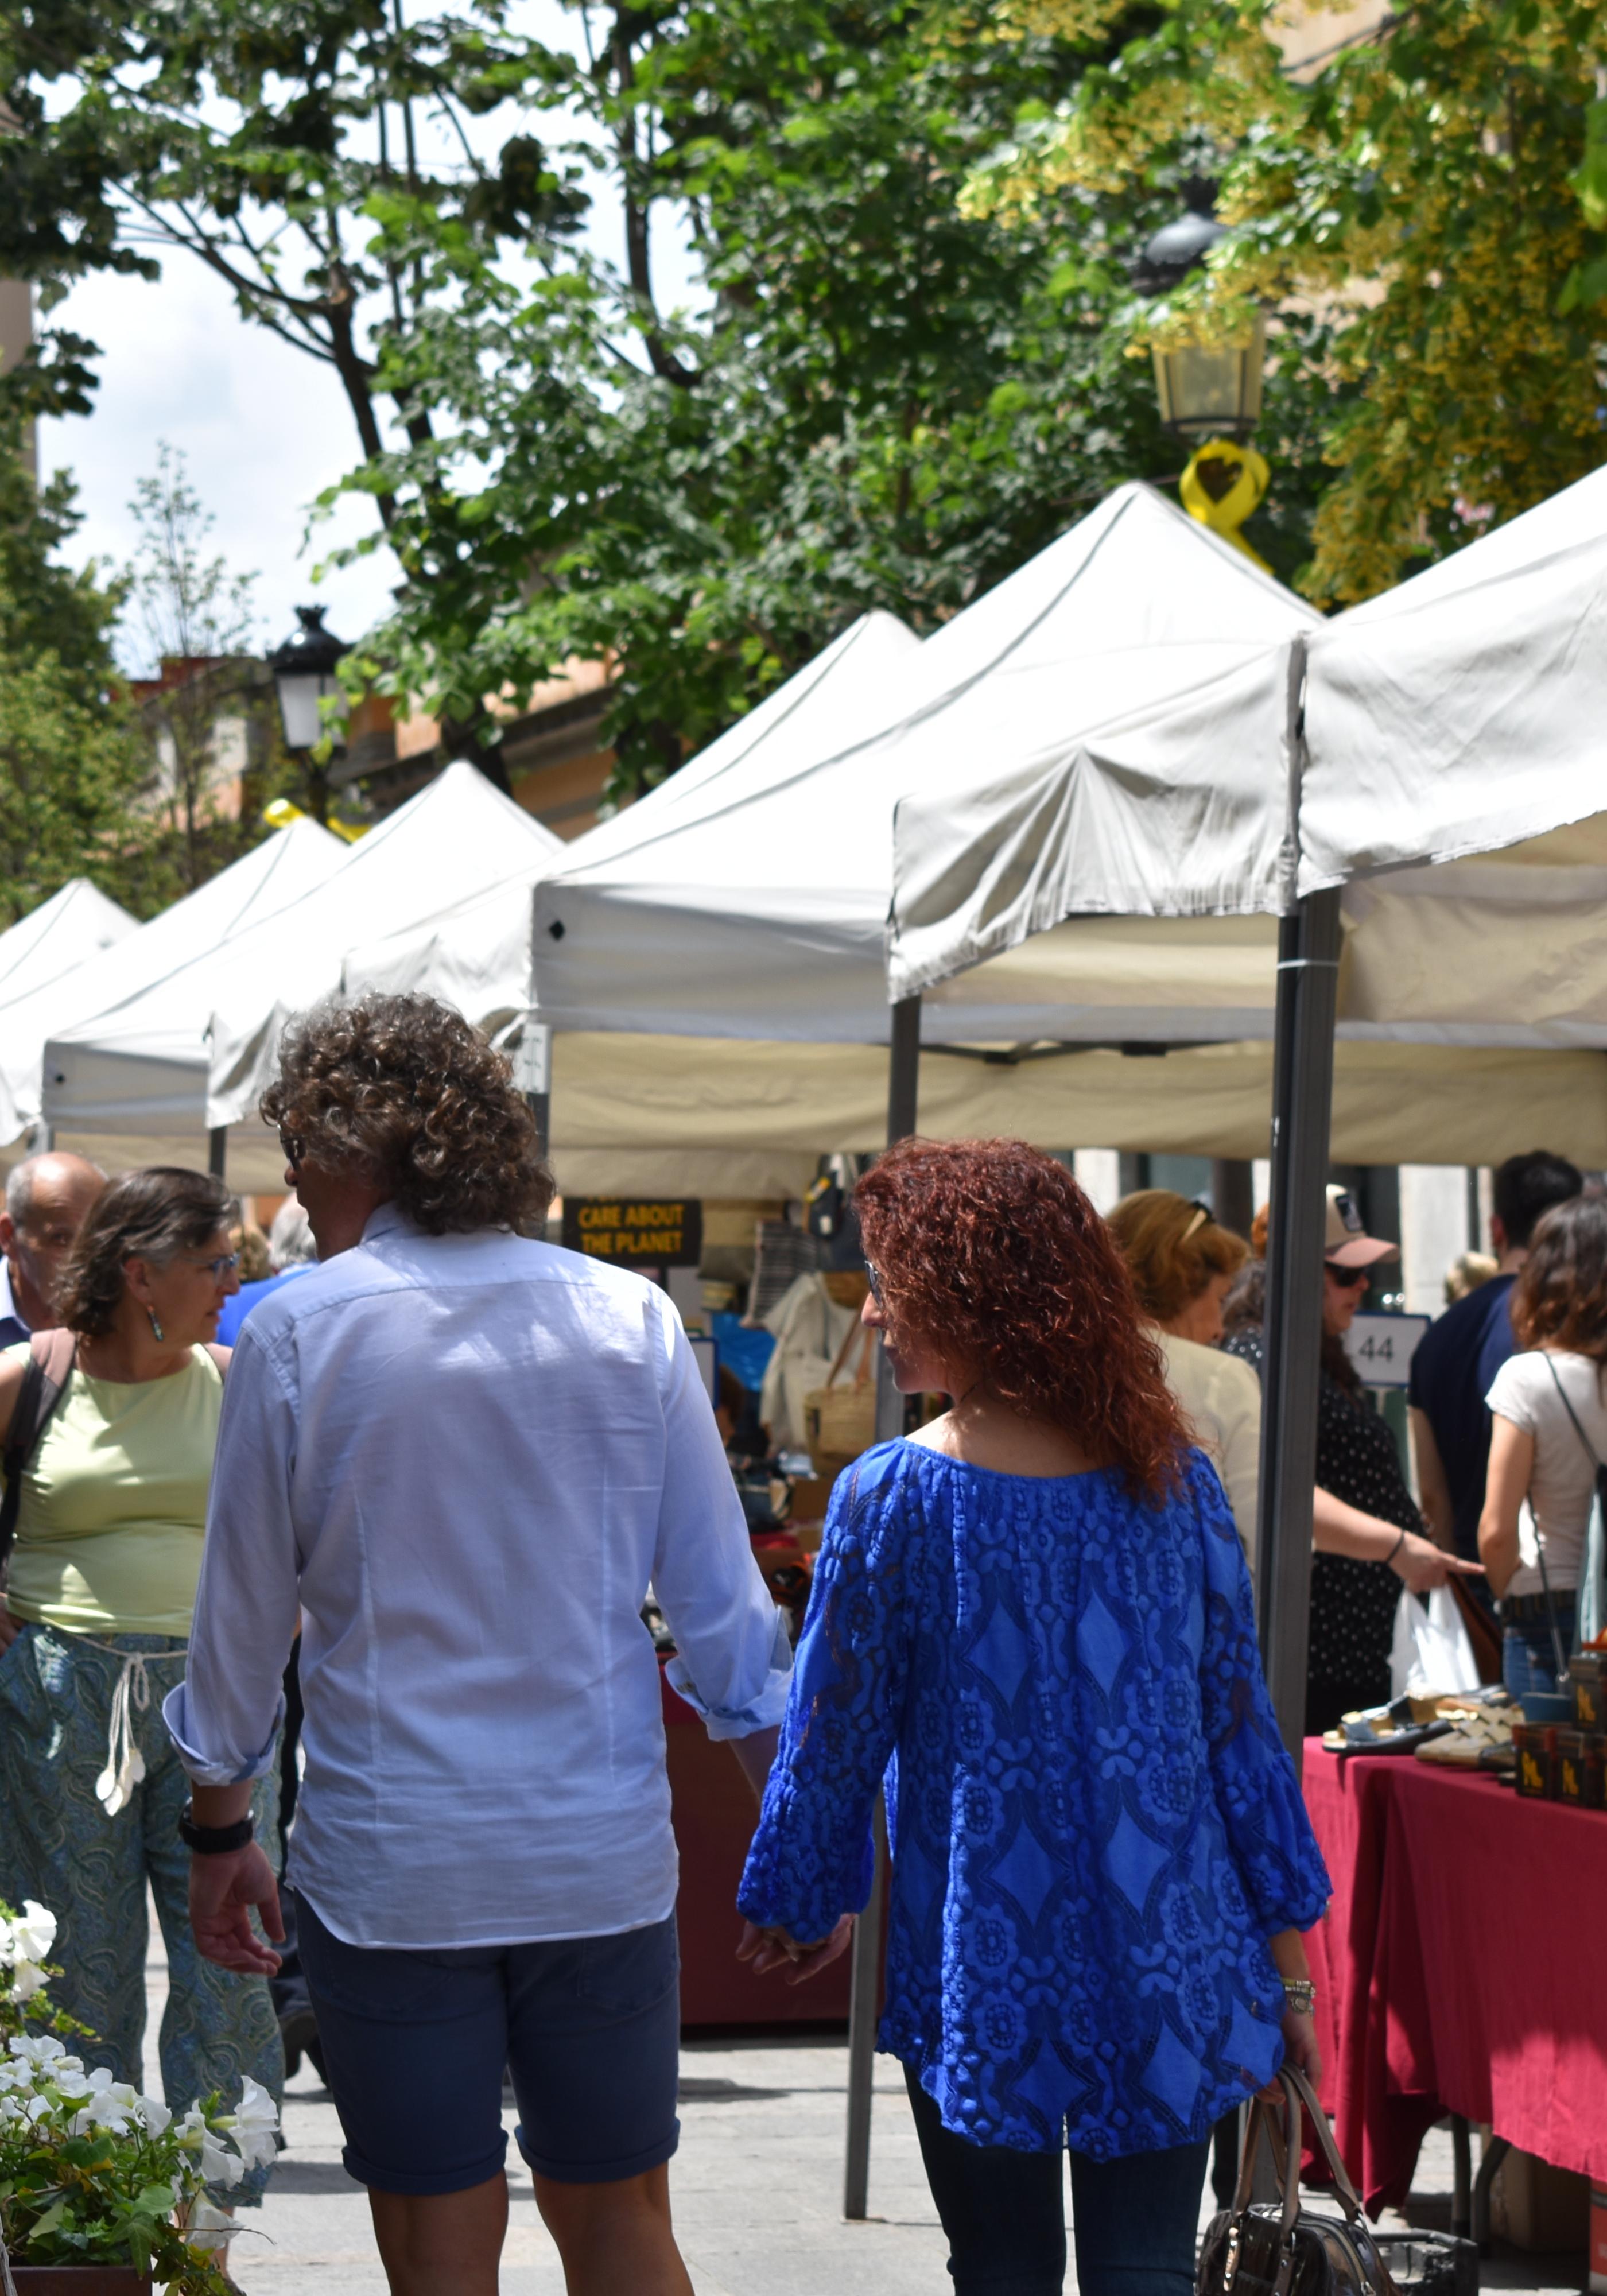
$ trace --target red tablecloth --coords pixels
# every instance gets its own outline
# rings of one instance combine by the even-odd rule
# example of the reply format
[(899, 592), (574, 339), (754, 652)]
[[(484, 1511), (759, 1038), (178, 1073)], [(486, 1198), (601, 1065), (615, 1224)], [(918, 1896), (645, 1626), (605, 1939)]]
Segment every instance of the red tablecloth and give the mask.
[(1324, 2103), (1334, 2116), (1340, 2148), (1371, 2210), (1404, 2200), (1424, 2131), (1447, 2111), (1485, 2123), (1520, 2147), (1607, 2185), (1607, 1815), (1524, 1800), (1489, 1777), (1447, 1773), (1406, 1758), (1337, 1759), (1313, 1739), (1305, 1747), (1305, 1798), (1335, 1887), (1332, 1905), (1308, 1944), (1318, 1988)]
[(683, 2027), (792, 2024), (847, 2019), (851, 1958), (846, 1954), (818, 1977), (794, 1988), (777, 1971), (758, 1978), (734, 1956), (742, 1924), (734, 1898), (758, 1814), (753, 1794), (728, 1744), (709, 1740), (701, 1718), (664, 1684), (667, 1761), (680, 1866), (677, 1923), (682, 1961), (681, 2005)]

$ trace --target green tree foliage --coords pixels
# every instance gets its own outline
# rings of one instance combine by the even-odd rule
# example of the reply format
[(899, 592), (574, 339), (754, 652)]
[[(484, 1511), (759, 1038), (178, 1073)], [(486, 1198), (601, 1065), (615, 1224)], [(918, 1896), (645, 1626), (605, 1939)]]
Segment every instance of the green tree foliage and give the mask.
[[(491, 0), (406, 27), (365, 0), (199, 0), (184, 8), (78, 0), (45, 46), (22, 0), (0, 0), (11, 67), (1, 94), (32, 132), (28, 157), (0, 143), (0, 262), (58, 282), (94, 263), (150, 263), (152, 245), (186, 248), (232, 283), (243, 313), (334, 365), (347, 390), (365, 459), (348, 483), (371, 497), (406, 577), (395, 615), (350, 668), (441, 715), (450, 748), (496, 759), (486, 696), (515, 709), (571, 657), (608, 660), (620, 794), (658, 779), (868, 607), (886, 607), (928, 630), (1021, 562), (1124, 478), (1176, 479), (1184, 454), (1160, 430), (1149, 370), (1110, 337), (1137, 246), (1178, 207), (1183, 156), (1093, 184), (1069, 180), (1003, 215), (962, 211), (960, 192), (997, 147), (1072, 105), (1087, 74), (1168, 20), (1147, 0), (1087, 28), (1000, 30), (980, 0), (654, 0), (570, 7), (574, 49), (534, 39)], [(1341, 385), (1325, 364), (1325, 321), (1309, 318), (1283, 337), (1263, 435), (1279, 474), (1250, 536), (1282, 574), (1308, 556), (1322, 430)], [(655, 285), (654, 233), (688, 237), (701, 285), (691, 309), (668, 309)], [(414, 127), (428, 114), (456, 135), (461, 163), (426, 169)], [(598, 252), (602, 222), (618, 230), (619, 262)], [(599, 233), (581, 234), (588, 187), (597, 194)]]
[(70, 481), (61, 473), (37, 490), (13, 430), (0, 439), (0, 923), (12, 924), (75, 875), (86, 875), (128, 906), (146, 906), (145, 835), (136, 810), (148, 768), (111, 656), (111, 633), (122, 599), (122, 586), (63, 567), (56, 554), (78, 523)]
[[(611, 724), (623, 793), (659, 778), (868, 607), (885, 607), (928, 631), (1036, 551), (1124, 478), (1176, 478), (1184, 455), (1160, 430), (1148, 365), (1113, 353), (1104, 330), (1141, 242), (1180, 202), (1171, 174), (1114, 192), (1070, 190), (1006, 225), (960, 211), (964, 181), (1015, 122), (1074, 89), (1088, 59), (1076, 44), (1050, 37), (999, 42), (986, 12), (966, 6), (727, 0), (618, 16), (590, 64), (551, 76), (611, 158), (624, 200), (630, 259), (624, 278), (582, 261), (526, 282), (466, 267), (426, 322), (387, 342), (381, 372), (434, 416), (430, 440), (376, 462), (360, 479), (398, 504), (390, 537), (417, 580), (384, 634), (398, 685), (442, 693), (448, 714), (466, 718), (481, 693), (519, 694), (569, 656), (607, 657), (618, 668)], [(1269, 419), (1283, 480), (1256, 537), (1282, 572), (1307, 555), (1324, 394), (1308, 387), (1316, 322), (1285, 350), (1303, 389), (1273, 379)], [(709, 300), (668, 317), (653, 296), (646, 225), (667, 208), (685, 217)], [(454, 251), (437, 236), (418, 259), (448, 266)]]
[[(1234, 228), (1158, 324), (1230, 328), (1248, 299), (1330, 316), (1319, 384), (1344, 393), (1326, 429), (1325, 453), (1339, 474), (1321, 500), (1305, 587), (1322, 602), (1365, 598), (1583, 475), (1607, 457), (1607, 107), (1598, 93), (1607, 51), (1595, 0), (1418, 0), (1332, 53), (1308, 78), (1286, 71), (1278, 35), (1291, 20), (1276, 0), (1177, 0), (1157, 27), (1120, 41), (1061, 108), (1032, 123), (977, 174), (967, 198), (972, 212), (1031, 227), (1044, 201), (1145, 177), (1185, 161), (1219, 177), (1218, 214)], [(1114, 21), (1111, 0), (1021, 0), (1013, 28), (1024, 38), (1053, 30), (1095, 38)], [(1157, 330), (1154, 313), (1125, 315), (1135, 341)]]

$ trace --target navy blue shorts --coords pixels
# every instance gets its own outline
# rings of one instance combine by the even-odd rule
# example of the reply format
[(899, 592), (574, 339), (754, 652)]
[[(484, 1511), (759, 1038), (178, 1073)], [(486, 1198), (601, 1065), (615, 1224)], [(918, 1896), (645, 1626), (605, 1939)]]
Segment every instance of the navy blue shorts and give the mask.
[(480, 1948), (406, 1951), (355, 1947), (334, 1937), (298, 1892), (298, 1932), (331, 2089), (347, 2140), (342, 2161), (355, 2180), (382, 2192), (426, 2195), (468, 2190), (503, 2172), (506, 2141), (501, 2117), (504, 2064), (510, 2073), (521, 2118), (515, 2136), (524, 2160), (537, 2174), (562, 2183), (605, 2183), (629, 2178), (665, 2163), (677, 2148), (678, 1956), (675, 1919), (618, 1934)]

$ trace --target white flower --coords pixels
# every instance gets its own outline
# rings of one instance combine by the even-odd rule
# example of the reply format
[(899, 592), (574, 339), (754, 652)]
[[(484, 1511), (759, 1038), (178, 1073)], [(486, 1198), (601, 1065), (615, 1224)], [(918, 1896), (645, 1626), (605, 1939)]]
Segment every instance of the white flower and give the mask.
[(224, 2120), (221, 2125), (228, 2128), (245, 2164), (251, 2167), (271, 2165), (276, 2157), (277, 2148), (275, 2139), (279, 2124), (278, 2111), (270, 2094), (250, 2076), (245, 2075), (241, 2102), (234, 2113)]
[(36, 1963), (20, 1959), (15, 1964), (12, 1976), (11, 1991), (13, 1998), (20, 2002), (26, 2002), (44, 1988), (46, 1979), (43, 1968)]
[(74, 2118), (72, 2134), (81, 2134), (90, 2127), (101, 2127), (119, 2134), (127, 2131), (141, 2101), (131, 2084), (117, 2081), (107, 2069), (102, 2068), (90, 2074), (88, 2101)]
[(230, 2187), (240, 2181), (245, 2171), (245, 2163), (238, 2154), (224, 2148), (207, 2124), (199, 2106), (191, 2106), (179, 2127), (179, 2140), (187, 2151), (200, 2154), (202, 2178), (209, 2183), (219, 2183)]
[(69, 2057), (62, 2043), (53, 2036), (12, 2036), (8, 2044), (9, 2053), (13, 2057), (38, 2070), (53, 2068), (53, 2076), (83, 2071), (81, 2061)]
[(160, 2136), (169, 2126), (172, 2116), (164, 2103), (148, 2096), (141, 2095), (135, 2099), (135, 2109), (151, 2136)]
[(58, 1926), (55, 1915), (37, 1901), (25, 1898), (22, 1915), (14, 1919), (10, 1925), (13, 1950), (20, 1959), (37, 1963), (47, 1960), (56, 1938)]
[(225, 2211), (217, 2209), (203, 2197), (196, 2200), (190, 2210), (184, 2236), (191, 2247), (206, 2251), (223, 2250), (240, 2227)]

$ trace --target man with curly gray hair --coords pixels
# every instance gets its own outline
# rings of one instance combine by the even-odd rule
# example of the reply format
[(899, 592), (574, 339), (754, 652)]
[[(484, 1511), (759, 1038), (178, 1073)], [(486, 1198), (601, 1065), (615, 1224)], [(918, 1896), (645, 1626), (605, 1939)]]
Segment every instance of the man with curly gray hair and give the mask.
[(667, 1295), (640, 1276), (539, 1242), (553, 1184), (506, 1063), (458, 1016), (429, 998), (403, 996), (320, 1010), (288, 1030), (265, 1107), (319, 1247), (320, 1267), (262, 1302), (241, 1331), (224, 1411), (187, 1677), (164, 1710), (193, 1784), (191, 1915), (202, 1952), (229, 1969), (271, 1972), (277, 1961), (251, 1923), (282, 1936), (274, 1877), (247, 1816), (251, 1781), (271, 1764), (282, 1673), (300, 1610), (306, 1767), (290, 1866), (298, 1931), (350, 2174), (368, 2186), (381, 2256), (395, 2296), (494, 2296), (507, 2210), (500, 2093), (506, 2064), (521, 2106), (520, 2144), (573, 2296), (692, 2296), (671, 2231), (667, 2162), (676, 2145), (676, 1882), (656, 1653), (640, 1614), (650, 1578), (678, 1643), (670, 1679), (762, 1785), (788, 1686), (788, 1639), (753, 1562), (742, 1515), (692, 1351)]

